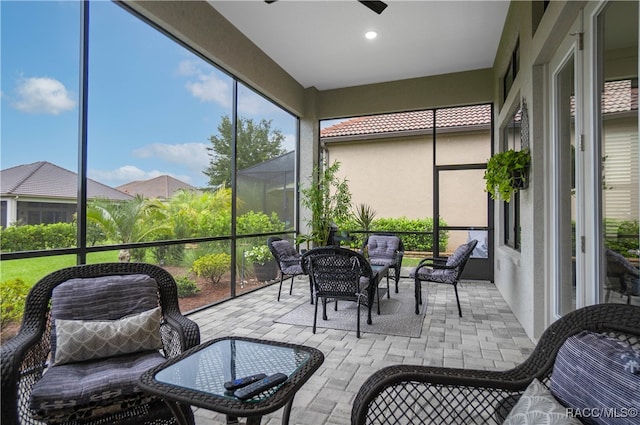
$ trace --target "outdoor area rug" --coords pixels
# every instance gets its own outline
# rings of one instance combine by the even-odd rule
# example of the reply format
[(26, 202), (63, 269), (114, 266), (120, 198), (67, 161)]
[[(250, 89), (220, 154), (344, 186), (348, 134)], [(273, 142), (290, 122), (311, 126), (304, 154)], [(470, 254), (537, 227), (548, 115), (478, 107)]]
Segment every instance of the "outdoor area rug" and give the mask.
[[(415, 301), (413, 288), (401, 288), (398, 294), (392, 291), (390, 299), (380, 293), (381, 304), (380, 315), (377, 314), (377, 307), (375, 303), (372, 309), (372, 325), (366, 324), (367, 314), (367, 307), (362, 305), (360, 311), (361, 325), (361, 332), (410, 337), (420, 337), (426, 309), (426, 301), (420, 307), (420, 314), (416, 315), (414, 310)], [(330, 301), (327, 305), (327, 321), (322, 320), (322, 305), (318, 305), (318, 312), (317, 327), (335, 329), (355, 331), (357, 326), (356, 319), (357, 306), (355, 302), (345, 301), (338, 301), (338, 311), (334, 310), (335, 303)], [(278, 323), (312, 327), (313, 325), (314, 306), (308, 300), (274, 321)]]

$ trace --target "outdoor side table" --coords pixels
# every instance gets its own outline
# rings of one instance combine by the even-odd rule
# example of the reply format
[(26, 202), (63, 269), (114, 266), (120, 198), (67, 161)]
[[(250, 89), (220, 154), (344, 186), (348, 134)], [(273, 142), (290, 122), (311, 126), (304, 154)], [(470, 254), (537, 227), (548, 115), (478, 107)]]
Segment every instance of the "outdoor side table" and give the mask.
[[(320, 366), (324, 360), (322, 352), (315, 348), (299, 345), (241, 337), (224, 337), (205, 342), (158, 366), (149, 370), (142, 375), (139, 382), (141, 389), (164, 399), (171, 409), (181, 425), (189, 424), (184, 412), (192, 406), (196, 406), (226, 414), (228, 423), (237, 423), (237, 417), (247, 417), (247, 424), (259, 424), (263, 415), (277, 410), (284, 406), (282, 424), (288, 424), (291, 408), (295, 394)], [(290, 378), (278, 387), (272, 388), (246, 401), (242, 401), (225, 391), (224, 382), (259, 373), (270, 375), (280, 372), (285, 374)]]
[[(390, 265), (370, 265), (373, 273), (373, 285), (374, 291), (370, 291), (368, 294), (368, 302), (370, 306), (372, 303), (377, 302), (377, 312), (380, 316), (380, 304), (379, 285), (383, 277), (386, 277), (390, 268)], [(371, 308), (369, 310), (368, 324), (371, 324)], [(373, 299), (377, 296), (377, 300)], [(389, 290), (387, 285), (387, 291)]]

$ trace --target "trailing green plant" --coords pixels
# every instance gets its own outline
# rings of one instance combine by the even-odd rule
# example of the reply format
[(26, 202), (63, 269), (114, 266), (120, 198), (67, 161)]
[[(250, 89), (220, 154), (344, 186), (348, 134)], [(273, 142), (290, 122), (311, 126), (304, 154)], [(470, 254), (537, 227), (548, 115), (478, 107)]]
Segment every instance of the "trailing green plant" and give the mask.
[(267, 245), (264, 245), (257, 245), (245, 252), (245, 258), (250, 262), (256, 264), (263, 265), (270, 261), (275, 260)]
[(325, 162), (322, 168), (315, 167), (312, 175), (309, 179), (307, 187), (301, 188), (301, 204), (310, 210), (311, 218), (306, 220), (307, 224), (311, 229), (311, 239), (317, 246), (327, 245), (331, 225), (341, 221), (348, 217), (351, 203), (351, 195), (347, 180), (338, 177), (337, 173), (340, 167), (340, 163), (336, 161), (328, 167)]
[(3, 330), (8, 324), (20, 322), (24, 312), (26, 297), (32, 286), (28, 284), (21, 279), (17, 278), (2, 282), (0, 285), (0, 325)]
[(191, 279), (188, 275), (184, 275), (175, 278), (177, 286), (177, 291), (179, 299), (180, 298), (188, 297), (197, 295), (200, 291), (200, 288), (198, 288), (195, 281)]
[(231, 256), (226, 253), (218, 253), (216, 254), (211, 254), (203, 256), (193, 262), (192, 269), (198, 276), (208, 279), (213, 285), (217, 285), (224, 274), (230, 270)]
[(486, 169), (484, 175), (486, 182), (486, 190), (490, 195), (492, 199), (500, 199), (506, 202), (510, 202), (512, 194), (518, 191), (522, 184), (526, 184), (526, 179), (528, 178), (527, 171), (531, 161), (530, 153), (528, 149), (524, 149), (519, 151), (509, 150), (494, 155), (488, 160)]

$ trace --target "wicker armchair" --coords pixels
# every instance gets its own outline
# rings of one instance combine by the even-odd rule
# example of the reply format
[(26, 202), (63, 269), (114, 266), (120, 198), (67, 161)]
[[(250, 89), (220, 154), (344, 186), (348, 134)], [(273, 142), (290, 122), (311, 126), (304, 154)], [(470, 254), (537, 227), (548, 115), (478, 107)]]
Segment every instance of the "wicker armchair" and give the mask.
[[(365, 238), (360, 251), (362, 253), (367, 252), (370, 264), (375, 265), (390, 265), (390, 271), (393, 271), (393, 275), (395, 282), (395, 292), (398, 293), (398, 284), (400, 277), (401, 267), (404, 254), (404, 246), (402, 240), (395, 235), (379, 233), (374, 233)], [(390, 298), (389, 289), (389, 275), (387, 274), (387, 291), (388, 298)]]
[(419, 304), (422, 304), (421, 282), (423, 281), (448, 284), (453, 285), (460, 318), (462, 314), (457, 287), (460, 278), (464, 268), (478, 241), (474, 239), (467, 243), (460, 245), (449, 258), (428, 258), (421, 260), (417, 267), (412, 270), (409, 276), (415, 280), (415, 313), (419, 314)]
[[(198, 325), (182, 315), (179, 310), (176, 284), (172, 276), (162, 268), (150, 264), (134, 263), (106, 263), (71, 267), (51, 273), (37, 282), (28, 295), (22, 325), (18, 334), (1, 347), (2, 375), (1, 412), (3, 424), (25, 424), (62, 423), (66, 425), (89, 424), (175, 424), (175, 419), (163, 400), (148, 396), (139, 390), (134, 375), (127, 390), (110, 389), (93, 396), (92, 401), (81, 404), (76, 400), (61, 400), (60, 405), (48, 407), (45, 414), (34, 409), (31, 398), (34, 388), (44, 375), (57, 376), (53, 371), (66, 367), (78, 367), (77, 383), (90, 378), (92, 382), (112, 380), (116, 366), (133, 375), (131, 366), (135, 361), (135, 368), (145, 368), (147, 364), (160, 362), (200, 343), (200, 337)], [(92, 360), (79, 361), (71, 360), (69, 364), (60, 364), (58, 352), (52, 347), (56, 334), (51, 312), (59, 307), (52, 306), (52, 295), (67, 301), (79, 309), (100, 311), (96, 314), (97, 320), (106, 320), (105, 311), (116, 305), (146, 306), (150, 304), (160, 307), (161, 317), (156, 315), (156, 323), (160, 323), (160, 337), (154, 336), (155, 344), (162, 347), (161, 351), (151, 350)], [(87, 303), (77, 303), (73, 297), (60, 295), (64, 291), (76, 291), (83, 286), (87, 288), (112, 288), (112, 280), (124, 288), (129, 281), (142, 281), (146, 298), (135, 300), (137, 285), (129, 285), (133, 288), (126, 300), (108, 289), (98, 292), (104, 295), (91, 297), (95, 292), (88, 293)], [(62, 399), (63, 385), (54, 381), (50, 385)], [(67, 369), (63, 376), (72, 381), (77, 375), (70, 376)], [(77, 319), (65, 321), (78, 323)], [(105, 291), (113, 297), (104, 296)], [(92, 373), (101, 373), (100, 378)], [(61, 326), (61, 320), (54, 324)], [(63, 344), (58, 340), (58, 348)], [(92, 303), (97, 307), (88, 307)]]
[(609, 302), (611, 291), (618, 292), (623, 296), (627, 295), (627, 304), (631, 303), (631, 297), (640, 295), (639, 281), (640, 279), (640, 272), (629, 260), (619, 253), (609, 249), (606, 250), (607, 266), (606, 273), (608, 280), (606, 287), (605, 302)]
[(316, 330), (318, 304), (322, 299), (323, 309), (323, 320), (328, 320), (326, 305), (329, 299), (335, 300), (335, 309), (339, 300), (345, 300), (357, 302), (357, 337), (360, 338), (360, 304), (366, 304), (368, 311), (367, 323), (372, 324), (371, 313), (374, 297), (378, 292), (374, 288), (370, 288), (370, 284), (373, 280), (373, 274), (370, 265), (362, 255), (349, 249), (333, 246), (315, 248), (304, 253), (302, 257), (303, 268), (308, 272), (310, 281), (313, 285), (315, 304), (313, 334)]
[(567, 338), (585, 330), (609, 334), (626, 341), (636, 348), (640, 348), (640, 307), (623, 304), (601, 304), (580, 309), (566, 315), (551, 325), (544, 333), (529, 358), (515, 368), (504, 371), (490, 371), (410, 365), (401, 365), (386, 367), (372, 374), (361, 387), (353, 403), (351, 421), (352, 425), (377, 424), (501, 424), (525, 390), (535, 378), (548, 386), (558, 351)]
[[(280, 283), (277, 300), (279, 301), (281, 293), (283, 280), (291, 278), (289, 295), (292, 294), (293, 283), (295, 276), (306, 274), (302, 267), (300, 253), (299, 255), (295, 248), (289, 241), (284, 240), (279, 237), (273, 236), (268, 238), (267, 243), (269, 249), (276, 261), (280, 272)], [(310, 302), (314, 302), (312, 298)]]

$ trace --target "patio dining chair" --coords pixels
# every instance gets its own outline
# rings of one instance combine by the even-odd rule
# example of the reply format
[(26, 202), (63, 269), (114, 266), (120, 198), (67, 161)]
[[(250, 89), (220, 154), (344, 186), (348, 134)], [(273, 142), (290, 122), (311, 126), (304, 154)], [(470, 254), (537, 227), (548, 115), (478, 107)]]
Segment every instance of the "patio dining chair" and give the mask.
[[(109, 424), (146, 424), (167, 425), (177, 423), (165, 401), (142, 392), (137, 385), (142, 373), (200, 343), (199, 325), (180, 314), (175, 280), (168, 272), (157, 266), (140, 263), (104, 263), (65, 268), (49, 274), (36, 283), (27, 297), (22, 325), (17, 335), (0, 347), (2, 365), (1, 414), (3, 424), (62, 424), (66, 425)], [(185, 409), (185, 418), (193, 424), (193, 415), (190, 409)]]
[[(292, 295), (292, 290), (294, 278), (297, 276), (306, 274), (302, 267), (300, 255), (292, 244), (288, 241), (276, 236), (272, 236), (268, 238), (267, 243), (268, 247), (275, 259), (280, 272), (280, 283), (277, 300), (280, 300), (282, 286), (284, 278), (291, 279), (289, 295)], [(311, 296), (311, 302), (313, 302), (312, 294)]]
[(332, 246), (315, 248), (304, 253), (302, 262), (309, 275), (310, 281), (313, 286), (314, 306), (313, 334), (316, 330), (318, 305), (322, 300), (323, 312), (323, 320), (328, 320), (326, 304), (328, 300), (335, 300), (335, 309), (338, 309), (338, 300), (352, 301), (357, 303), (357, 312), (356, 316), (357, 326), (357, 338), (360, 338), (360, 306), (364, 303), (367, 307), (368, 317), (367, 321), (370, 322), (373, 299), (369, 285), (373, 280), (373, 275), (370, 264), (362, 255), (355, 251), (344, 248)]
[(474, 239), (467, 243), (463, 244), (456, 248), (452, 255), (447, 258), (427, 258), (420, 261), (418, 266), (411, 271), (410, 276), (415, 282), (415, 313), (419, 314), (419, 304), (422, 304), (421, 283), (424, 281), (438, 283), (453, 284), (460, 318), (462, 314), (457, 287), (461, 275), (466, 264), (478, 241)]
[[(401, 268), (404, 252), (404, 246), (402, 240), (397, 236), (389, 234), (379, 233), (374, 233), (365, 238), (361, 248), (360, 253), (366, 253), (370, 263), (373, 265), (390, 265), (389, 271), (393, 271), (393, 275), (395, 282), (395, 292), (398, 293), (398, 284), (400, 277)], [(389, 276), (387, 273), (387, 295), (390, 299), (389, 280)]]

